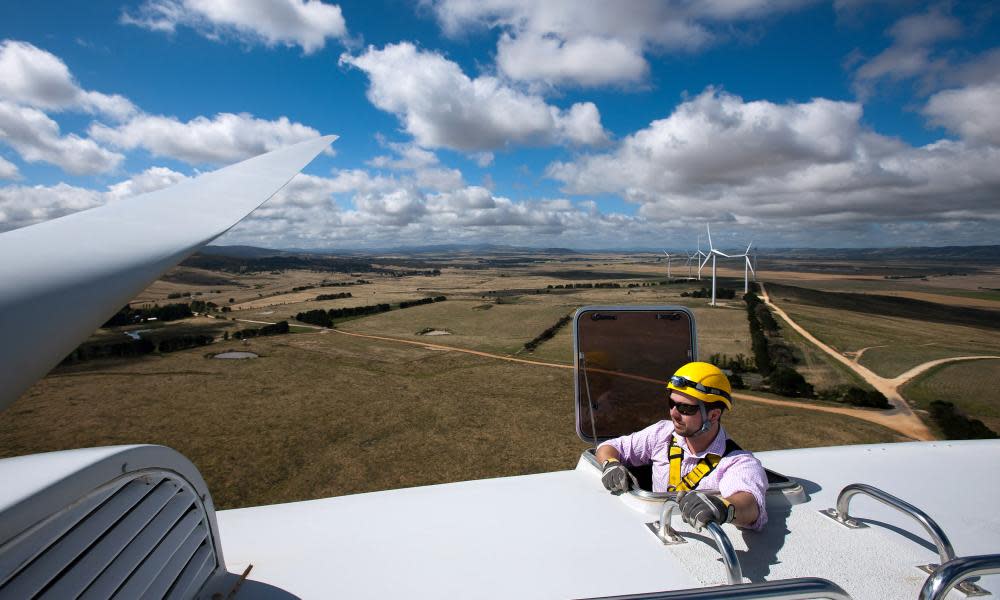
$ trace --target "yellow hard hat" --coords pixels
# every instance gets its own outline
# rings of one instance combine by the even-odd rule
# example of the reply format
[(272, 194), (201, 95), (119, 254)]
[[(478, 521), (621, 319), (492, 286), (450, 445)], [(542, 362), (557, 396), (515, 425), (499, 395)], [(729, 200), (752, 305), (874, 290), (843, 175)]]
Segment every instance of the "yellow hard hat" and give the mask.
[(728, 409), (732, 409), (731, 385), (727, 377), (717, 366), (703, 362), (690, 362), (679, 368), (667, 383), (667, 388), (692, 398), (706, 403), (721, 402)]

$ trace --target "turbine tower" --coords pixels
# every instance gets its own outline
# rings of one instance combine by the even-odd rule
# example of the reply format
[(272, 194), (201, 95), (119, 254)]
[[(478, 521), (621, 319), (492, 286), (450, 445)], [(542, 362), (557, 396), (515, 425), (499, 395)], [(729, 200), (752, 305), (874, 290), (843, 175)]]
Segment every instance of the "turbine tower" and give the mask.
[(752, 245), (752, 240), (748, 245), (746, 250), (743, 255), (736, 256), (737, 259), (741, 257), (745, 259), (744, 278), (744, 294), (747, 294), (749, 290), (748, 286), (749, 280), (749, 274), (752, 273), (755, 281), (755, 269), (751, 262), (750, 250)]
[(712, 287), (711, 306), (716, 306), (716, 257), (719, 256), (726, 258), (733, 258), (714, 248), (711, 238), (709, 224), (706, 225), (710, 250), (709, 251), (701, 265), (702, 268), (706, 265), (710, 257), (712, 261)]
[(671, 262), (672, 258), (671, 255), (664, 250), (663, 252), (665, 255), (667, 259), (667, 267), (668, 283), (670, 282), (671, 278)]
[(698, 276), (697, 278), (700, 282), (701, 278), (702, 267), (705, 265), (704, 264), (702, 259), (707, 259), (708, 257), (701, 249), (701, 236), (698, 234), (697, 251), (693, 254), (691, 258), (698, 257), (699, 266), (698, 271)]

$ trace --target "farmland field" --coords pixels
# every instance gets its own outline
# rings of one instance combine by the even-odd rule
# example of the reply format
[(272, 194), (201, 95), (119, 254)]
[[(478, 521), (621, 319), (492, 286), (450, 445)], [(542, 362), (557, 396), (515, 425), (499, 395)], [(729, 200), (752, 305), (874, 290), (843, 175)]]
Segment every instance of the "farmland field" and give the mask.
[[(574, 434), (571, 370), (523, 365), (462, 354), (349, 337), (329, 331), (256, 339), (237, 348), (260, 353), (260, 359), (240, 361), (210, 360), (203, 348), (129, 361), (104, 361), (81, 368), (62, 369), (41, 381), (12, 406), (0, 426), (0, 456), (106, 444), (155, 443), (172, 446), (193, 460), (205, 477), (219, 507), (228, 508), (476, 478), (522, 474), (572, 468), (585, 445)], [(727, 420), (727, 427), (743, 446), (758, 450), (839, 443), (867, 443), (900, 439), (895, 433), (871, 424), (830, 415), (792, 408), (778, 408), (745, 402)]]
[(935, 399), (954, 403), (957, 407), (970, 417), (981, 419), (989, 427), (995, 431), (1000, 430), (1000, 360), (977, 360), (942, 365), (935, 367), (904, 387), (904, 394), (916, 407), (925, 408)]
[[(205, 476), (220, 507), (246, 506), (459, 480), (570, 469), (585, 446), (574, 433), (571, 324), (529, 353), (523, 344), (584, 305), (684, 305), (694, 311), (698, 332), (699, 356), (752, 354), (745, 305), (739, 297), (710, 308), (707, 299), (681, 295), (710, 285), (710, 280), (665, 282), (664, 262), (647, 254), (522, 255), (393, 257), (383, 259), (371, 270), (243, 269), (231, 259), (227, 271), (181, 266), (137, 296), (135, 304), (211, 301), (221, 308), (211, 315), (170, 322), (150, 322), (95, 332), (89, 343), (106, 344), (124, 340), (123, 330), (140, 331), (152, 341), (176, 335), (211, 335), (216, 341), (209, 346), (141, 357), (91, 360), (57, 368), (19, 399), (0, 423), (0, 456), (96, 445), (146, 442), (170, 445), (192, 459)], [(997, 329), (860, 312), (783, 300), (779, 293), (773, 299), (815, 335), (845, 352), (866, 349), (860, 362), (891, 376), (925, 360), (962, 354), (1000, 354)], [(743, 446), (757, 450), (902, 440), (894, 431), (848, 416), (809, 410), (815, 400), (787, 407), (742, 400), (726, 419), (726, 427)], [(872, 267), (861, 282), (838, 274), (785, 272), (781, 281), (818, 290), (910, 293), (991, 301), (991, 289), (1000, 287), (994, 272), (983, 269), (965, 277), (937, 275), (925, 281), (883, 279), (884, 268)], [(996, 397), (947, 387), (954, 378), (971, 381), (972, 364), (960, 364), (930, 372), (906, 389), (921, 407), (931, 396), (952, 399), (971, 414), (997, 427)], [(855, 376), (791, 331), (781, 332), (800, 360), (797, 368), (818, 388), (859, 381)], [(338, 331), (293, 326), (296, 313), (421, 299), (443, 294), (448, 300), (338, 321)], [(221, 339), (228, 334), (282, 320), (292, 322), (291, 334), (237, 341)], [(742, 269), (720, 268), (719, 286), (742, 291)], [(228, 349), (251, 350), (261, 358), (239, 361), (214, 360), (210, 356)], [(989, 389), (996, 389), (1000, 361), (982, 361)], [(553, 364), (533, 365), (500, 360), (511, 356)], [(350, 298), (316, 301), (316, 295), (350, 293)], [(446, 347), (496, 354), (493, 358), (450, 350)], [(353, 337), (349, 333), (396, 338), (400, 341)], [(674, 277), (687, 274), (674, 263)], [(947, 279), (962, 283), (953, 287), (940, 284)], [(348, 266), (365, 262), (351, 257)]]

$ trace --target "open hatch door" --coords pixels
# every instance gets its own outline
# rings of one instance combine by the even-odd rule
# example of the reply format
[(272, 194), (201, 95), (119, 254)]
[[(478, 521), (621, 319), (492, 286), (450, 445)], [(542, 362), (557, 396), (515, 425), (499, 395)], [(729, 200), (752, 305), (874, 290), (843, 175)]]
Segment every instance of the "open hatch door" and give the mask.
[(574, 339), (575, 397), (576, 430), (581, 439), (592, 444), (637, 431), (668, 417), (665, 386), (667, 379), (681, 366), (697, 358), (695, 321), (690, 309), (678, 306), (586, 306), (576, 312), (573, 323)]

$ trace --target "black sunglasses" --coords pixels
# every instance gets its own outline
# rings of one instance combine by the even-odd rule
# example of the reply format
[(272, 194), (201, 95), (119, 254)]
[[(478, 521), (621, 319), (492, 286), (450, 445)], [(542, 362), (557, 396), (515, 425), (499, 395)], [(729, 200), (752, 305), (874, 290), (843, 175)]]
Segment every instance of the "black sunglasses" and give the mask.
[(691, 416), (699, 412), (700, 408), (698, 404), (693, 404), (679, 403), (668, 397), (668, 411), (676, 408), (680, 414), (687, 416)]
[(719, 388), (709, 387), (693, 381), (684, 377), (675, 375), (670, 378), (670, 383), (674, 386), (680, 388), (687, 388), (689, 387), (708, 394), (714, 394), (725, 398), (731, 401), (731, 397), (729, 393)]

